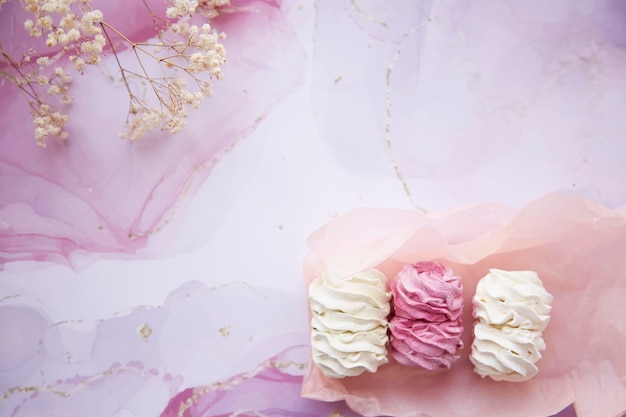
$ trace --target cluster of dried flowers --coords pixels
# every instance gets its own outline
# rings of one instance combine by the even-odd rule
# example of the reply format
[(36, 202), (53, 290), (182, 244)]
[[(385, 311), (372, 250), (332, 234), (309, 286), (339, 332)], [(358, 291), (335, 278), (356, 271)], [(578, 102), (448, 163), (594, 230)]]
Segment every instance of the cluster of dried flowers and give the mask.
[[(30, 106), (34, 124), (34, 136), (38, 146), (45, 147), (47, 137), (54, 136), (64, 139), (68, 137), (66, 126), (69, 117), (64, 111), (73, 99), (68, 93), (71, 75), (63, 68), (61, 58), (69, 59), (77, 73), (84, 74), (88, 65), (97, 65), (107, 50), (112, 53), (119, 68), (121, 82), (127, 90), (130, 102), (126, 126), (120, 136), (135, 140), (156, 128), (174, 133), (179, 132), (186, 124), (189, 108), (198, 108), (203, 98), (212, 95), (209, 79), (222, 79), (222, 67), (225, 63), (225, 47), (219, 42), (225, 37), (225, 33), (217, 33), (208, 23), (229, 5), (229, 0), (167, 0), (166, 16), (161, 17), (154, 14), (146, 0), (141, 0), (148, 11), (155, 29), (154, 40), (136, 43), (106, 20), (102, 12), (91, 5), (92, 0), (19, 0), (21, 5), (33, 17), (24, 21), (24, 28), (31, 37), (45, 39), (46, 51), (29, 51), (15, 58), (0, 44), (0, 74), (19, 88)], [(129, 48), (132, 62), (123, 62), (120, 48)], [(12, 0), (0, 0), (0, 13), (3, 5)]]

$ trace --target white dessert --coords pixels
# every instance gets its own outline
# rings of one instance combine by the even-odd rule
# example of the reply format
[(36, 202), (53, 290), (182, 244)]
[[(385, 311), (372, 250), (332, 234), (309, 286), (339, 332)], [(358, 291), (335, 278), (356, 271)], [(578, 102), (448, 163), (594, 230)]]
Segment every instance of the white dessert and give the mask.
[(474, 327), (475, 337), (470, 358), (474, 366), (474, 371), (482, 377), (490, 377), (494, 380), (499, 381), (519, 382), (527, 380), (533, 377), (538, 373), (537, 360), (541, 358), (540, 350), (545, 349), (545, 343), (538, 332), (506, 326), (499, 328), (479, 322)]
[(543, 331), (549, 322), (550, 317), (552, 297), (544, 288), (542, 282), (536, 273), (532, 271), (505, 271), (492, 268), (489, 273), (479, 281), (474, 298), (474, 317), (480, 320), (498, 326), (505, 326), (532, 330)]
[(387, 290), (385, 276), (377, 270), (367, 270), (345, 278), (336, 277), (328, 273), (314, 280), (309, 287), (309, 297), (312, 314), (311, 324), (312, 328), (311, 340), (313, 360), (326, 376), (336, 378), (359, 375), (366, 371), (375, 372), (379, 366), (388, 362), (386, 345), (388, 341), (387, 330), (388, 326), (387, 317), (390, 312), (390, 294)]
[(479, 281), (473, 301), (475, 322), (474, 337), (470, 359), (474, 366), (474, 371), (483, 377), (489, 377), (498, 381), (525, 381), (536, 375), (538, 371), (536, 363), (541, 357), (541, 353), (546, 347), (542, 334), (550, 319), (552, 297), (543, 286), (541, 279), (532, 271), (505, 271), (491, 268), (489, 273)]

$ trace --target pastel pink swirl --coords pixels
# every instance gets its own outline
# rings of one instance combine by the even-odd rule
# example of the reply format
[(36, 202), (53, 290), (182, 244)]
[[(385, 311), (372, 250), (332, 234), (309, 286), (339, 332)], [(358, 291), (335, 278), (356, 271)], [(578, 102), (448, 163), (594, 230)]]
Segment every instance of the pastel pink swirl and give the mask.
[(408, 264), (400, 271), (391, 285), (393, 295), (395, 314), (406, 318), (431, 322), (440, 322), (458, 319), (461, 315), (463, 306), (462, 287), (460, 278), (454, 275), (450, 269), (437, 262), (420, 262), (413, 264)]
[(457, 351), (463, 347), (461, 336), (463, 330), (461, 317), (463, 306), (462, 284), (460, 278), (453, 274), (452, 270), (437, 262), (420, 262), (406, 265), (391, 283), (394, 307), (394, 315), (390, 321), (392, 356), (399, 363), (410, 366), (419, 366), (431, 370), (442, 368), (449, 369), (452, 363), (458, 359)]
[(452, 363), (460, 357), (457, 352), (463, 345), (461, 338), (463, 328), (460, 320), (441, 322), (434, 322), (416, 321), (402, 317), (396, 316), (391, 319), (390, 328), (392, 339), (392, 348), (391, 355), (399, 363), (409, 366), (419, 366), (429, 370), (444, 368), (449, 369)]

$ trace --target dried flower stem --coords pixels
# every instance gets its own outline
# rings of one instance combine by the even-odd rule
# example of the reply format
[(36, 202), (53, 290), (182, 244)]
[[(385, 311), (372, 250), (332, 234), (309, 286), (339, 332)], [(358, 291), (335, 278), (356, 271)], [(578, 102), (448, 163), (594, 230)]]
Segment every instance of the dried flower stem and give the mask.
[[(51, 57), (39, 51), (23, 55), (21, 62), (12, 57), (0, 43), (1, 58), (6, 62), (5, 69), (0, 69), (0, 75), (17, 86), (25, 97), (32, 111), (37, 145), (44, 147), (49, 136), (68, 137), (65, 126), (69, 117), (59, 111), (74, 100), (67, 93), (71, 79), (62, 67), (51, 65), (66, 56), (77, 71), (83, 75), (86, 66), (99, 64), (108, 44), (120, 72), (121, 81), (129, 96), (129, 108), (125, 131), (120, 136), (135, 140), (156, 128), (174, 133), (181, 131), (188, 119), (187, 107), (198, 108), (203, 98), (212, 95), (209, 80), (222, 78), (221, 68), (225, 63), (225, 49), (219, 41), (226, 35), (216, 33), (207, 22), (218, 14), (221, 8), (229, 4), (229, 0), (169, 0), (165, 18), (156, 15), (146, 0), (142, 1), (148, 12), (155, 31), (155, 40), (135, 43), (106, 19), (100, 10), (92, 8), (89, 0), (19, 0), (22, 7), (34, 16), (24, 22), (24, 27), (32, 37), (45, 37), (47, 47), (62, 46), (61, 50)], [(127, 45), (136, 61), (137, 70), (124, 64), (119, 48), (113, 41), (114, 35)], [(208, 21), (200, 27), (188, 23), (194, 14), (200, 14)], [(148, 84), (153, 94), (153, 99), (139, 95), (136, 90)], [(153, 60), (163, 76), (157, 77), (151, 75), (152, 68), (146, 65), (146, 59)], [(195, 82), (197, 90), (189, 91), (185, 85), (188, 78)], [(33, 63), (30, 56), (38, 58)], [(0, 6), (8, 1), (0, 0)]]

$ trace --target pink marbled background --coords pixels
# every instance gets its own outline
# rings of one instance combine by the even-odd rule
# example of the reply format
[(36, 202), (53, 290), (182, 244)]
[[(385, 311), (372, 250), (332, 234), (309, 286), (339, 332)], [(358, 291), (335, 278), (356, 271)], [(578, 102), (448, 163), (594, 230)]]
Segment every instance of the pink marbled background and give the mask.
[[(419, 207), (433, 212), (489, 200), (519, 207), (546, 192), (559, 191), (587, 196), (613, 208), (626, 204), (626, 118), (622, 117), (626, 106), (626, 9), (616, 1), (567, 1), (510, 3), (480, 0), (439, 2), (302, 0), (240, 2), (253, 6), (252, 12), (236, 14), (221, 22), (228, 35), (225, 78), (182, 134), (172, 137), (156, 134), (139, 143), (118, 140), (117, 133), (124, 122), (125, 92), (103, 75), (115, 70), (110, 58), (75, 82), (70, 141), (39, 149), (31, 138), (27, 108), (9, 83), (0, 84), (0, 348), (0, 415), (174, 416), (189, 397), (192, 401), (184, 416), (251, 415), (351, 415), (345, 404), (318, 403), (298, 397), (309, 344), (305, 293), (300, 276), (306, 236), (330, 218), (358, 206)], [(11, 23), (16, 18), (5, 5), (0, 15), (0, 40), (20, 48), (21, 36)], [(119, 24), (134, 28), (138, 37), (150, 34), (119, 3), (106, 5)], [(560, 415), (575, 415), (571, 407)]]

